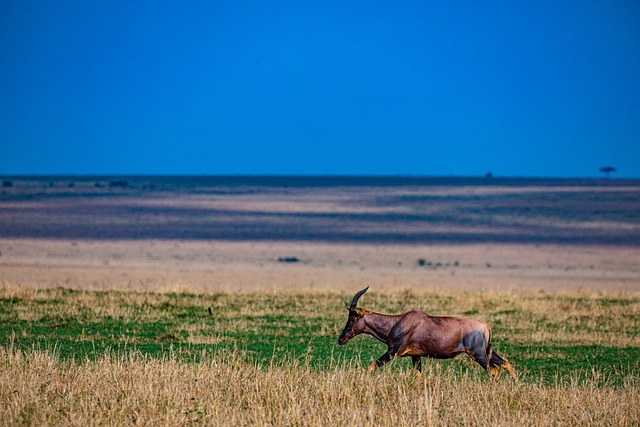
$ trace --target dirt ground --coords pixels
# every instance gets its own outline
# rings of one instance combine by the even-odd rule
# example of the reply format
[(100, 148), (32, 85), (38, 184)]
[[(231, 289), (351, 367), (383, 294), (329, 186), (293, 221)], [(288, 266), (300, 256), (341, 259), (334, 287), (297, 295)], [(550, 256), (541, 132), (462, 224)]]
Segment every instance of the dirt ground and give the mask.
[[(150, 240), (106, 241), (23, 239), (0, 239), (0, 282), (43, 288), (63, 286), (78, 289), (122, 289), (148, 291), (239, 291), (306, 290), (353, 290), (369, 285), (379, 290), (393, 288), (438, 289), (474, 291), (483, 290), (512, 290), (516, 292), (555, 292), (578, 290), (640, 292), (640, 248), (591, 246), (491, 244), (422, 246), (270, 242), (219, 242)], [(283, 258), (296, 258), (298, 262), (285, 262)]]

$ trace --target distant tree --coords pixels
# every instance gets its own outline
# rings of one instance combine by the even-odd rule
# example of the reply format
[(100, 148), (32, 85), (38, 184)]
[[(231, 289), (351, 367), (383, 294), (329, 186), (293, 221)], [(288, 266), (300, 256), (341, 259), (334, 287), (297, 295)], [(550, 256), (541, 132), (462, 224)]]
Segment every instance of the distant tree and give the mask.
[(13, 182), (9, 180), (5, 180), (2, 182), (2, 186), (6, 188), (11, 187), (13, 187)]
[(609, 166), (606, 166), (599, 169), (600, 171), (601, 172), (605, 174), (606, 178), (609, 178), (609, 174), (612, 172), (614, 172), (617, 170), (613, 167)]

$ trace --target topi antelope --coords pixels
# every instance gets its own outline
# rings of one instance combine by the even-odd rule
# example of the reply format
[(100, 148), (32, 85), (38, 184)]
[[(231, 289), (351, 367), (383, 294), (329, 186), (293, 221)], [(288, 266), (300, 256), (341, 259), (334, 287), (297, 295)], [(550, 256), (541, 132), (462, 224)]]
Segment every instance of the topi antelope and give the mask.
[(368, 287), (355, 294), (350, 306), (347, 323), (339, 338), (339, 344), (343, 345), (360, 333), (366, 333), (388, 345), (388, 350), (367, 368), (369, 372), (383, 366), (394, 357), (411, 356), (414, 368), (421, 373), (421, 357), (445, 359), (454, 357), (461, 353), (466, 353), (496, 380), (501, 368), (510, 374), (516, 382), (518, 381), (514, 370), (506, 359), (499, 356), (491, 347), (491, 330), (487, 324), (479, 320), (453, 317), (441, 317), (431, 316), (419, 310), (413, 309), (397, 315), (380, 314), (356, 307), (358, 300), (368, 289)]

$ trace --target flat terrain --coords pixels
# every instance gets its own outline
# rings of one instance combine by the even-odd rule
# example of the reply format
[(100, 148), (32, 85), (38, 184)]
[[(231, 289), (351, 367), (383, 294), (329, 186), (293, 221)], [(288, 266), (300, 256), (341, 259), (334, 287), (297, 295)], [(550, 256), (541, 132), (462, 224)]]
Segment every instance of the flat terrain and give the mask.
[(345, 423), (399, 426), (424, 425), (637, 425), (640, 421), (640, 298), (622, 294), (578, 291), (561, 295), (523, 295), (510, 292), (464, 292), (391, 290), (364, 294), (360, 305), (380, 312), (397, 312), (410, 305), (434, 312), (481, 318), (492, 324), (494, 349), (511, 361), (519, 374), (520, 386), (504, 373), (496, 383), (465, 354), (451, 360), (425, 360), (422, 377), (412, 373), (410, 360), (403, 358), (391, 362), (375, 374), (365, 375), (364, 368), (387, 349), (383, 344), (367, 336), (356, 337), (346, 346), (337, 346), (337, 337), (346, 319), (344, 305), (352, 294), (334, 292), (298, 291), (211, 293), (94, 292), (63, 289), (38, 290), (6, 284), (0, 288), (0, 425), (341, 425)]
[[(16, 177), (6, 178), (0, 193), (0, 425), (344, 425), (639, 425), (640, 413), (640, 181), (371, 178)], [(467, 357), (426, 361), (423, 376), (414, 375), (407, 360), (395, 360), (373, 375), (363, 376), (363, 368), (385, 352), (384, 345), (370, 337), (358, 337), (345, 346), (337, 346), (337, 337), (346, 320), (345, 303), (363, 286), (372, 286), (360, 304), (371, 310), (393, 313), (415, 306), (435, 315), (474, 316), (492, 325), (494, 348), (515, 366), (522, 384), (518, 385), (505, 375), (496, 383)]]
[[(11, 179), (12, 187), (4, 187), (0, 197), (0, 280), (40, 287), (66, 286), (86, 289), (239, 290), (310, 289), (353, 290), (366, 283), (378, 289), (401, 287), (471, 290), (476, 289), (509, 289), (521, 291), (590, 289), (640, 291), (640, 185), (639, 181), (364, 178), (310, 178), (136, 177), (132, 178), (40, 177)], [(286, 257), (298, 262), (282, 262)]]

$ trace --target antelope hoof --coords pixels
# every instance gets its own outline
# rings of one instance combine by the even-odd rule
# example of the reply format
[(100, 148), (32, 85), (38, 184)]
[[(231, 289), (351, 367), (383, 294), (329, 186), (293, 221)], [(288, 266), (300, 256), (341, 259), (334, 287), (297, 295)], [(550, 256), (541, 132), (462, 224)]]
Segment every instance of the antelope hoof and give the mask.
[(489, 369), (489, 372), (491, 376), (494, 381), (497, 381), (499, 376), (501, 372), (500, 368), (498, 366), (494, 366)]

